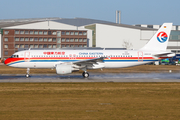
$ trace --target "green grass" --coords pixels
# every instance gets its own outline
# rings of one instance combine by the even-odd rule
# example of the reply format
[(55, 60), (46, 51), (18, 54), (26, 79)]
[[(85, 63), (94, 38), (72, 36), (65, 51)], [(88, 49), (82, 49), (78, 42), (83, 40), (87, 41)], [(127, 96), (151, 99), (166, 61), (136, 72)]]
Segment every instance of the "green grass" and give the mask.
[(50, 119), (60, 119), (64, 120), (69, 119), (80, 119), (84, 120), (89, 119), (112, 120), (128, 120), (126, 119), (139, 120), (179, 120), (180, 118), (180, 83), (0, 83), (0, 119), (4, 120), (11, 119), (15, 119), (19, 120), (30, 119), (30, 120), (41, 119), (45, 120)]

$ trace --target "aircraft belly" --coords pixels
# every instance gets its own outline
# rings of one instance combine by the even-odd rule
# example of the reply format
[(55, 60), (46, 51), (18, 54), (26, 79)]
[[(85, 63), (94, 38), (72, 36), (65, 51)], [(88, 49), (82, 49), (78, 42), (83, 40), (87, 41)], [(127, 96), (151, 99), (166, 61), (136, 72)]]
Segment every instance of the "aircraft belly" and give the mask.
[(38, 63), (34, 63), (34, 68), (54, 68), (54, 62), (40, 62)]
[(15, 66), (19, 68), (53, 68), (54, 67), (54, 63), (48, 62), (42, 62), (44, 63), (40, 62), (24, 62), (22, 63), (17, 63)]
[(140, 65), (148, 63), (148, 62), (141, 61), (139, 62), (111, 62), (113, 63), (106, 62), (105, 64), (105, 68), (121, 68), (135, 66)]

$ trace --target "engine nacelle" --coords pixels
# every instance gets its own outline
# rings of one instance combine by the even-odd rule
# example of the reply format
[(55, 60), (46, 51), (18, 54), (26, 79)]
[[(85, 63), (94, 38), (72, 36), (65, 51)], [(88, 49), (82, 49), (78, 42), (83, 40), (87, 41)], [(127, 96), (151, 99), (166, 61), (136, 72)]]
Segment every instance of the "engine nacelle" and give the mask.
[(58, 64), (60, 65), (56, 65), (56, 73), (59, 74), (68, 74), (72, 73), (72, 69), (73, 71), (72, 65), (68, 65)]

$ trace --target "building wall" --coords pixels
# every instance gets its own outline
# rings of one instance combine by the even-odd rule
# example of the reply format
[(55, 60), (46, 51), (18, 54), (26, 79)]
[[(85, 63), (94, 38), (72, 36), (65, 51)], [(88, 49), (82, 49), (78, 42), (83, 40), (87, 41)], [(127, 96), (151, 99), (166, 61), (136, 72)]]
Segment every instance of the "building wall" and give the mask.
[(12, 55), (15, 51), (14, 46), (14, 30), (5, 30), (4, 32), (3, 30), (2, 44), (2, 58), (4, 58), (4, 56), (8, 56), (8, 57)]
[(25, 49), (32, 48), (54, 48), (73, 47), (87, 47), (88, 44), (87, 43), (88, 38), (87, 37), (87, 30), (80, 28), (80, 30), (74, 29), (75, 30), (69, 29), (63, 29), (65, 30), (59, 29), (54, 29), (56, 30), (50, 29), (31, 29), (27, 28), (22, 29), (22, 27), (15, 26), (17, 27), (15, 29), (15, 27), (10, 29), (4, 28), (3, 33), (4, 33), (2, 39), (2, 56), (3, 58), (7, 58), (11, 56), (14, 53), (18, 51), (18, 48), (27, 48)]
[[(2, 28), (4, 33), (2, 37), (2, 57), (5, 58), (10, 57), (14, 52), (18, 51), (18, 48), (54, 48), (73, 47), (92, 47), (88, 43), (92, 41), (92, 30), (86, 29), (85, 30), (84, 26), (79, 27), (56, 22), (52, 21), (43, 21), (45, 22), (40, 22), (27, 24)], [(48, 34), (44, 34), (45, 31)]]
[(144, 40), (145, 40), (149, 41), (152, 36), (156, 33), (156, 31), (142, 30), (141, 31), (141, 38), (139, 39)]
[(87, 32), (87, 47), (92, 47), (92, 39), (93, 41), (92, 30), (90, 29), (86, 29), (85, 26), (80, 26), (82, 27), (78, 27), (78, 30), (86, 30)]
[(135, 49), (139, 49), (143, 47), (153, 35), (154, 35), (155, 31), (142, 31), (139, 29), (127, 28), (123, 27), (115, 26), (100, 24), (96, 24), (96, 47), (116, 48), (120, 48)]
[(89, 47), (96, 47), (96, 33), (95, 35), (96, 31), (96, 24), (93, 24), (85, 26), (85, 28), (91, 30), (89, 34), (91, 35), (91, 41), (89, 41)]

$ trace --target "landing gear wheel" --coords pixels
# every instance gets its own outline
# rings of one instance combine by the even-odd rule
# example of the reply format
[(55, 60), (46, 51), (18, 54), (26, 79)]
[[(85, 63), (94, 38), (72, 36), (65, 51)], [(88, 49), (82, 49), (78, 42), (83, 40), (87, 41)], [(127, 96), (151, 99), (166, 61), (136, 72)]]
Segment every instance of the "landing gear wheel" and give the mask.
[(83, 72), (82, 74), (84, 78), (88, 78), (89, 77), (89, 73), (87, 72)]
[(25, 75), (27, 79), (28, 78), (31, 76), (28, 74)]
[(27, 74), (25, 75), (27, 79), (28, 78), (30, 77), (29, 72), (30, 74), (30, 70), (31, 69), (27, 68)]

